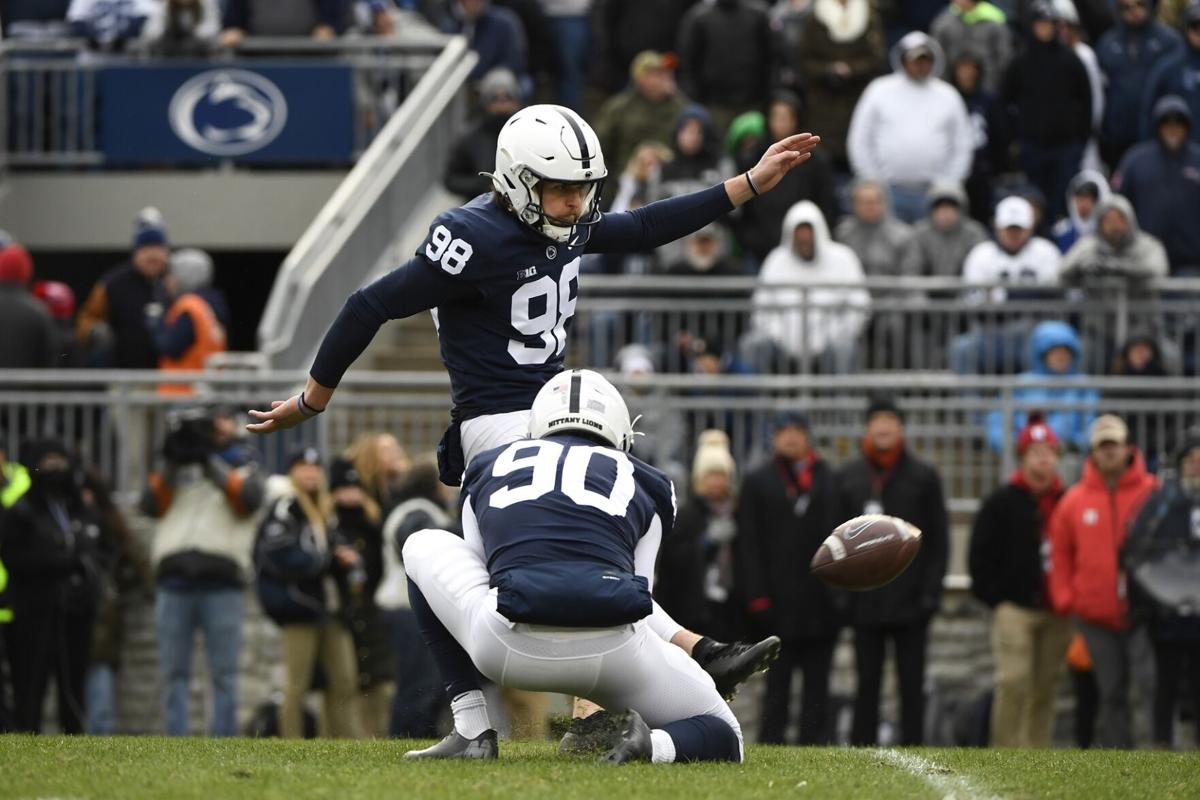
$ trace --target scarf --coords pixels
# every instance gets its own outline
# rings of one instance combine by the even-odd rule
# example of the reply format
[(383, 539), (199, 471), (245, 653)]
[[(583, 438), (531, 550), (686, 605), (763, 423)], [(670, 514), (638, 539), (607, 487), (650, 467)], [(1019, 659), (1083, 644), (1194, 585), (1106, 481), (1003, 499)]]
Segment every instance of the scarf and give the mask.
[(788, 497), (793, 499), (799, 496), (808, 494), (812, 488), (813, 474), (813, 469), (818, 457), (816, 450), (811, 450), (807, 458), (797, 461), (792, 461), (776, 455), (775, 462), (776, 468), (785, 487)]
[(832, 41), (836, 43), (845, 43), (854, 41), (863, 36), (868, 27), (870, 9), (866, 0), (846, 0), (845, 5), (837, 0), (815, 0), (812, 13), (826, 28)]
[(887, 451), (881, 451), (876, 449), (869, 437), (864, 436), (862, 443), (862, 450), (865, 456), (872, 464), (886, 473), (891, 472), (903, 453), (905, 444), (902, 436), (895, 447)]
[(1022, 471), (1018, 468), (1014, 470), (1009, 479), (1009, 484), (1022, 489), (1034, 496), (1036, 500), (1043, 536), (1045, 536), (1050, 517), (1063, 493), (1062, 479), (1056, 474), (1049, 487), (1040, 493), (1030, 484)]

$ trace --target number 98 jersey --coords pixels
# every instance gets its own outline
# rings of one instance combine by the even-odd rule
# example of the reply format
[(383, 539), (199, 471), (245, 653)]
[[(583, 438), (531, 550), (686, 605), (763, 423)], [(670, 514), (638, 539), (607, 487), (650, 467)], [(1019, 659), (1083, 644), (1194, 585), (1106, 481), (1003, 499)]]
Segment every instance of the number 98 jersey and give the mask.
[(528, 409), (541, 386), (562, 368), (568, 332), (577, 306), (580, 259), (584, 249), (556, 243), (534, 232), (496, 204), (491, 195), (482, 195), (464, 206), (440, 214), (416, 253), (418, 260), (438, 271), (443, 282), (455, 284), (434, 309), (442, 358), (450, 373), (457, 416), (461, 419), (478, 415)]
[(523, 440), (483, 453), (470, 463), (463, 484), (482, 539), (489, 574), (496, 575), (513, 568), (559, 561), (590, 561), (633, 574), (635, 570), (635, 550), (642, 537), (659, 525), (664, 537), (674, 525), (675, 499), (673, 484), (665, 474), (618, 449), (598, 445), (585, 437), (566, 434), (543, 439)]

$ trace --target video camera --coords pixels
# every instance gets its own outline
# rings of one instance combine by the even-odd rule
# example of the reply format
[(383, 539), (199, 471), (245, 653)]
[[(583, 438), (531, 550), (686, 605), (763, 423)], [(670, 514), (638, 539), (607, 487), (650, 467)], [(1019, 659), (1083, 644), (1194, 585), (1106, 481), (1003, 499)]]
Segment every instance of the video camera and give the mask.
[(199, 408), (170, 411), (166, 417), (167, 431), (163, 446), (163, 456), (170, 462), (179, 466), (190, 464), (203, 464), (214, 451), (214, 417), (208, 410)]

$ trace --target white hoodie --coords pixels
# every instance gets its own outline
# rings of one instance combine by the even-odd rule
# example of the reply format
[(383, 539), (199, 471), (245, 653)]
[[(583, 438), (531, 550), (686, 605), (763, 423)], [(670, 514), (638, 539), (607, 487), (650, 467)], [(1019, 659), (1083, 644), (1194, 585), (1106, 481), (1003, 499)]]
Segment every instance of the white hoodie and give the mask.
[[(866, 281), (858, 256), (848, 247), (832, 240), (822, 212), (813, 202), (806, 200), (793, 205), (785, 216), (780, 245), (769, 253), (758, 276), (758, 285), (753, 296), (754, 308), (753, 329), (774, 340), (794, 358), (802, 358), (805, 354), (820, 355), (832, 346), (852, 344), (863, 329), (869, 316), (870, 296), (866, 289), (854, 286), (802, 289), (797, 285), (862, 284)], [(803, 259), (793, 250), (793, 233), (803, 223), (811, 224), (814, 234), (814, 258), (810, 262)]]
[[(943, 179), (964, 181), (969, 175), (973, 157), (974, 134), (964, 102), (952, 85), (934, 76), (941, 73), (944, 60), (940, 47), (931, 37), (918, 31), (904, 36), (891, 51), (894, 73), (874, 79), (863, 93), (853, 112), (847, 139), (848, 158), (856, 176), (892, 183), (921, 185)], [(919, 46), (928, 47), (935, 57), (931, 77), (921, 81), (914, 80), (905, 72), (901, 62), (902, 54)]]

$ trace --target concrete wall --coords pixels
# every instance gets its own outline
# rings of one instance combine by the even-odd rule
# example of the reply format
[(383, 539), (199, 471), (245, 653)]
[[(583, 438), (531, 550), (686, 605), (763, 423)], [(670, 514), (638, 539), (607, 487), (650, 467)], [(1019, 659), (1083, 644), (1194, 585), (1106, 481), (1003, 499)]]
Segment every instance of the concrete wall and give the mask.
[(128, 249), (134, 216), (145, 206), (156, 206), (163, 212), (172, 242), (215, 250), (289, 250), (346, 175), (340, 170), (302, 172), (225, 170), (188, 172), (176, 170), (160, 172), (10, 172), (0, 199), (0, 225), (30, 249), (50, 251)]

